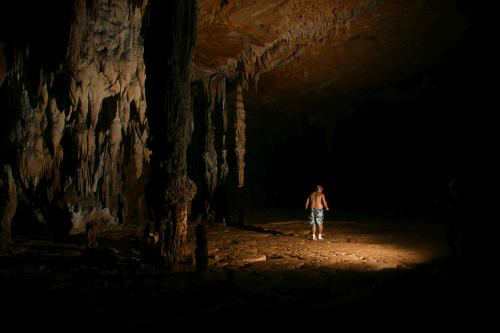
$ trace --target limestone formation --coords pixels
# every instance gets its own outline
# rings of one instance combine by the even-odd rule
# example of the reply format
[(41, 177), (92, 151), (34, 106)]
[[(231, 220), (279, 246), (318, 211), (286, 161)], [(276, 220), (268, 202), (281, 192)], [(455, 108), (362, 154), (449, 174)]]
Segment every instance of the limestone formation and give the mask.
[(237, 161), (237, 171), (238, 187), (244, 186), (244, 172), (245, 164), (244, 160), (245, 154), (245, 144), (246, 140), (245, 129), (245, 111), (243, 101), (243, 96), (242, 89), (239, 84), (236, 89), (236, 117), (234, 125), (235, 129), (235, 150)]
[[(184, 251), (186, 245), (191, 201), (196, 191), (196, 185), (187, 176), (187, 151), (191, 138), (193, 127), (193, 118), (190, 86), (191, 70), (191, 52), (195, 42), (196, 30), (196, 2), (191, 0), (173, 2), (151, 1), (150, 6), (149, 31), (146, 41), (145, 57), (147, 68), (149, 94), (148, 95), (148, 116), (151, 121), (152, 147), (151, 165), (152, 169), (151, 195), (150, 199), (154, 208), (156, 227), (159, 232), (159, 249), (163, 264), (168, 267), (173, 266)], [(158, 49), (155, 45), (159, 40), (163, 40), (166, 47)]]
[[(352, 22), (360, 15), (382, 4), (383, 0), (337, 1), (324, 0), (316, 1), (299, 0), (287, 1), (248, 1), (232, 2), (222, 7), (218, 1), (200, 1), (201, 11), (199, 29), (199, 34), (204, 43), (200, 42), (198, 46), (200, 55), (194, 60), (206, 70), (225, 73), (229, 78), (240, 80), (244, 88), (248, 88), (250, 84), (256, 88), (260, 75), (294, 62), (299, 59), (303, 52), (313, 44), (340, 33), (349, 29)], [(221, 31), (228, 32), (226, 44), (229, 48), (222, 57), (218, 54), (217, 44), (211, 42), (210, 34)], [(253, 43), (245, 42), (244, 34), (249, 39), (254, 39)], [(215, 56), (212, 58), (205, 58), (207, 54)]]
[[(10, 162), (23, 191), (30, 197), (36, 195), (39, 206), (44, 202), (52, 203), (55, 197), (63, 197), (65, 209), (73, 214), (74, 232), (83, 232), (86, 224), (78, 222), (90, 219), (99, 211), (106, 210), (110, 221), (114, 223), (136, 223), (145, 218), (144, 211), (137, 213), (143, 199), (138, 195), (131, 195), (128, 186), (134, 186), (136, 193), (144, 193), (144, 164), (148, 163), (150, 151), (146, 145), (149, 133), (146, 111), (144, 50), (142, 37), (140, 32), (147, 2), (133, 4), (128, 0), (106, 1), (94, 1), (74, 0), (71, 11), (63, 14), (73, 17), (66, 41), (66, 55), (55, 69), (44, 68), (44, 63), (34, 69), (38, 74), (32, 83), (28, 70), (32, 71), (31, 64), (37, 62), (35, 55), (47, 50), (38, 50), (28, 42), (26, 48), (17, 49), (15, 45), (8, 45), (9, 54), (14, 60), (7, 69), (4, 57), (7, 48), (2, 44), (0, 62), (3, 95), (7, 99), (2, 101), (9, 114), (11, 124), (2, 142), (14, 156)], [(92, 205), (84, 205), (87, 201), (92, 201)]]
[[(444, 30), (459, 21), (451, 17), (443, 17), (443, 13), (454, 13), (454, 2), (390, 0), (321, 0), (317, 1), (297, 0), (247, 0), (222, 2), (214, 0), (199, 0), (200, 10), (198, 29), (198, 39), (193, 58), (195, 66), (209, 73), (226, 74), (228, 80), (240, 82), (245, 92), (246, 104), (256, 104), (255, 107), (274, 107), (278, 102), (282, 107), (302, 109), (308, 106), (305, 102), (312, 93), (325, 100), (334, 93), (341, 93), (347, 89), (354, 90), (382, 80), (389, 79), (425, 62), (428, 54), (421, 52), (422, 42), (432, 33), (429, 28), (436, 28), (443, 47), (451, 36), (445, 36)], [(441, 28), (437, 27), (437, 22), (442, 22)]]
[[(219, 219), (228, 219), (228, 209), (239, 210), (239, 195), (237, 189), (244, 186), (245, 150), (246, 137), (245, 130), (246, 125), (243, 98), (243, 90), (239, 81), (230, 79), (225, 73), (211, 73), (203, 70), (193, 65), (192, 79), (195, 94), (202, 102), (198, 101), (195, 107), (204, 109), (203, 117), (199, 117), (198, 121), (203, 123), (202, 126), (195, 124), (195, 128), (202, 128), (203, 140), (198, 143), (203, 145), (203, 164), (204, 176), (203, 180), (197, 182), (198, 190), (197, 196), (199, 201), (203, 201), (208, 214), (214, 210)], [(232, 221), (238, 220), (235, 213)]]

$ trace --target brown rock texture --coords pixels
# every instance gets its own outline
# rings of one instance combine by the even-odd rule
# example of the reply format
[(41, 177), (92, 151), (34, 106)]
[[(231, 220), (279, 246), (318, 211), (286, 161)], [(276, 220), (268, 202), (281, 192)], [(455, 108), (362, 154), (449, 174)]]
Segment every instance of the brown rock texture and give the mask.
[[(194, 1), (181, 1), (162, 5), (157, 2), (120, 0), (108, 2), (75, 0), (66, 7), (38, 5), (49, 15), (57, 16), (56, 8), (69, 18), (65, 28), (62, 22), (36, 33), (28, 27), (19, 34), (21, 42), (7, 38), (1, 41), (0, 64), (2, 83), (1, 108), (8, 111), (9, 119), (4, 125), (2, 165), (11, 164), (15, 182), (19, 183), (20, 209), (24, 213), (14, 218), (15, 230), (31, 229), (25, 219), (34, 219), (43, 224), (54, 224), (48, 228), (63, 230), (57, 234), (82, 233), (89, 224), (104, 227), (119, 224), (141, 224), (146, 220), (155, 220), (155, 231), (160, 233), (161, 255), (170, 266), (183, 251), (192, 199), (197, 191), (209, 220), (214, 218), (216, 191), (220, 209), (224, 210), (228, 189), (243, 182), (245, 140), (242, 90), (238, 81), (226, 79), (226, 75), (212, 75), (197, 69), (191, 70), (191, 51), (196, 39), (196, 6)], [(192, 102), (192, 82), (200, 82), (203, 117), (195, 124), (202, 129), (203, 141), (192, 144), (196, 158), (201, 158), (203, 167), (193, 167), (196, 184), (187, 176), (187, 154), (195, 125)], [(55, 45), (44, 43), (44, 36), (60, 30), (60, 34), (56, 56), (44, 55), (45, 49)], [(145, 51), (145, 35), (149, 40), (149, 51)]]
[(236, 120), (234, 125), (235, 129), (235, 141), (236, 145), (235, 150), (237, 161), (237, 171), (238, 187), (244, 186), (244, 175), (245, 161), (244, 163), (246, 138), (245, 131), (245, 111), (243, 101), (243, 95), (242, 88), (239, 84), (236, 89)]
[(195, 55), (195, 63), (203, 68), (224, 72), (233, 77), (241, 78), (245, 87), (251, 82), (256, 86), (260, 75), (288, 64), (298, 59), (305, 50), (316, 43), (349, 30), (350, 26), (358, 17), (383, 3), (377, 0), (341, 1), (307, 1), (303, 0), (283, 1), (250, 1), (228, 2), (225, 6), (216, 1), (200, 1), (201, 12), (198, 32), (199, 38)]
[[(146, 146), (149, 128), (146, 117), (145, 74), (142, 37), (140, 33), (147, 0), (137, 5), (125, 0), (109, 2), (74, 0), (69, 12), (52, 14), (71, 16), (69, 34), (64, 38), (66, 55), (55, 68), (45, 68), (39, 53), (54, 51), (37, 49), (38, 44), (29, 39), (26, 48), (12, 43), (1, 47), (0, 68), (3, 95), (2, 107), (9, 115), (8, 128), (1, 141), (10, 155), (14, 178), (20, 183), (24, 200), (28, 205), (33, 206), (62, 202), (63, 209), (71, 214), (72, 232), (84, 232), (86, 222), (98, 215), (112, 224), (123, 223), (136, 223), (145, 218), (143, 203), (145, 166), (149, 159), (150, 151)], [(11, 60), (8, 68), (3, 55), (8, 51)]]
[[(193, 116), (191, 102), (191, 51), (195, 41), (196, 11), (195, 1), (180, 1), (172, 2), (152, 1), (150, 5), (149, 34), (146, 41), (146, 59), (148, 70), (148, 84), (150, 94), (148, 98), (149, 109), (148, 116), (151, 121), (152, 143), (152, 191), (156, 228), (159, 232), (159, 254), (163, 264), (168, 267), (173, 266), (186, 249), (188, 226), (188, 217), (190, 213), (191, 201), (197, 191), (194, 182), (187, 177), (187, 150), (191, 139), (193, 124)], [(166, 47), (158, 49), (153, 45), (163, 39)]]
[(196, 66), (210, 73), (224, 73), (230, 78), (240, 81), (253, 108), (278, 106), (293, 109), (302, 108), (311, 103), (311, 95), (316, 95), (315, 100), (328, 100), (332, 96), (365, 88), (422, 67), (457, 36), (463, 25), (459, 18), (453, 1), (446, 1), (364, 0), (309, 1), (305, 0), (235, 1), (222, 2), (213, 0), (200, 0), (200, 22), (198, 26), (198, 39), (193, 60)]

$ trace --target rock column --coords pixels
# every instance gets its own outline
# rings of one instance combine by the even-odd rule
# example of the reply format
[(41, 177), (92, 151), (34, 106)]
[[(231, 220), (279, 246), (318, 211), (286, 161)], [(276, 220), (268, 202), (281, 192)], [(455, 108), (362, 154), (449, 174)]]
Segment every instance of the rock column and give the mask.
[(196, 188), (187, 175), (187, 152), (193, 129), (193, 116), (190, 90), (191, 74), (191, 53), (195, 42), (197, 17), (195, 0), (177, 0), (173, 1), (151, 0), (149, 11), (149, 30), (145, 46), (145, 57), (147, 73), (148, 109), (152, 135), (151, 147), (153, 152), (151, 158), (152, 173), (150, 183), (150, 201), (153, 205), (155, 224), (160, 234), (159, 255), (163, 264), (167, 267), (172, 267), (184, 253), (186, 248), (188, 225), (188, 218)]
[(239, 188), (244, 187), (245, 151), (246, 136), (245, 133), (246, 126), (245, 119), (245, 111), (243, 101), (243, 94), (241, 85), (237, 85), (236, 92), (236, 116), (234, 125), (235, 131), (235, 147), (237, 175), (237, 184)]

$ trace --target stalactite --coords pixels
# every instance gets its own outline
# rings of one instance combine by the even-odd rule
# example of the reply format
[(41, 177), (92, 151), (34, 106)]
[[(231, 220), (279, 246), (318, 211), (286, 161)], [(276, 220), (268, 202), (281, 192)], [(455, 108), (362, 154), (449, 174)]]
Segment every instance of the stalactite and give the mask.
[(234, 126), (235, 128), (235, 151), (237, 159), (237, 171), (238, 187), (242, 187), (244, 186), (245, 152), (245, 147), (246, 139), (245, 130), (246, 126), (245, 119), (245, 111), (243, 101), (243, 94), (241, 85), (238, 85), (236, 91), (236, 117)]
[[(206, 71), (213, 73), (224, 73), (229, 79), (240, 81), (244, 89), (251, 87), (257, 88), (259, 76), (272, 70), (281, 68), (297, 60), (311, 44), (321, 42), (329, 37), (337, 35), (349, 29), (352, 20), (358, 16), (382, 4), (384, 0), (363, 0), (354, 2), (323, 0), (314, 1), (304, 0), (296, 0), (280, 4), (280, 15), (287, 18), (286, 23), (279, 27), (280, 32), (277, 38), (262, 45), (251, 44), (244, 48), (238, 56), (229, 58)], [(232, 10), (228, 8), (218, 8), (214, 7), (204, 19), (209, 22), (222, 12)], [(244, 1), (237, 8), (253, 5)]]
[(60, 144), (65, 125), (65, 118), (63, 110), (60, 112), (57, 106), (56, 99), (52, 98), (49, 103), (49, 118), (51, 129), (50, 131), (51, 135), (51, 140), (54, 162), (56, 165), (60, 165), (63, 158), (63, 152), (62, 148)]
[[(207, 134), (211, 138), (206, 138), (205, 145), (209, 161), (207, 164), (206, 173), (207, 183), (212, 190), (212, 194), (216, 186), (224, 183), (228, 175), (227, 144), (228, 116), (227, 103), (228, 94), (227, 87), (227, 77), (222, 73), (211, 74), (193, 65), (191, 80), (193, 82), (200, 82), (202, 87), (204, 95), (208, 102), (208, 107), (206, 113), (205, 129)], [(220, 136), (220, 146), (218, 149), (213, 147), (216, 140), (215, 134), (214, 116), (221, 119), (220, 128), (216, 130)]]
[(56, 160), (50, 153), (44, 141), (44, 133), (48, 125), (47, 115), (45, 111), (49, 103), (47, 88), (47, 84), (43, 83), (39, 92), (39, 96), (38, 103), (33, 107), (31, 106), (29, 94), (24, 84), (21, 80), (23, 67), (20, 58), (19, 61), (13, 70), (13, 77), (9, 83), (13, 92), (10, 98), (10, 104), (20, 111), (20, 121), (16, 125), (10, 135), (11, 144), (22, 148), (17, 151), (19, 174), (22, 184), (27, 188), (33, 190), (37, 187), (38, 183), (48, 172), (53, 166), (57, 167)]
[[(93, 7), (92, 13), (87, 13), (84, 1), (76, 1), (77, 21), (73, 26), (70, 41), (69, 63), (72, 70), (71, 95), (72, 105), (79, 106), (77, 121), (80, 125), (78, 136), (78, 149), (80, 156), (79, 174), (83, 177), (78, 180), (80, 191), (88, 195), (96, 192), (96, 185), (102, 180), (106, 189), (100, 192), (109, 195), (120, 185), (114, 183), (114, 179), (109, 172), (115, 173), (120, 170), (115, 168), (124, 136), (134, 137), (133, 148), (136, 177), (140, 176), (143, 166), (143, 161), (149, 158), (149, 151), (146, 147), (147, 133), (137, 137), (135, 131), (138, 127), (147, 126), (145, 115), (146, 106), (144, 85), (145, 79), (145, 70), (143, 60), (143, 47), (139, 34), (146, 1), (139, 7), (130, 7), (128, 2), (123, 0), (110, 3), (101, 3)], [(104, 103), (109, 98), (114, 98), (113, 110), (108, 110), (114, 117), (102, 115)], [(131, 102), (135, 105), (134, 112), (139, 113), (132, 116), (135, 120), (131, 121)], [(90, 119), (90, 127), (85, 126), (86, 119)], [(104, 14), (108, 12), (113, 12), (112, 17)], [(94, 156), (99, 156), (97, 162)]]
[(201, 125), (204, 138), (202, 143), (203, 147), (203, 165), (204, 180), (200, 181), (198, 177), (198, 192), (196, 200), (201, 205), (200, 209), (207, 215), (210, 220), (218, 215), (220, 219), (224, 214), (226, 204), (220, 195), (227, 190), (228, 184), (229, 169), (228, 152), (228, 144), (227, 140), (229, 119), (227, 105), (227, 80), (225, 75), (219, 74), (211, 75), (194, 66), (192, 73), (191, 80), (198, 83), (195, 86), (197, 97), (203, 101), (195, 107), (203, 107), (204, 117)]
[(222, 133), (220, 159), (219, 170), (220, 168), (219, 179), (219, 183), (223, 186), (228, 176), (229, 170), (227, 155), (227, 144), (228, 118), (228, 113), (226, 100), (227, 96), (226, 84), (226, 78), (224, 77), (222, 85), (222, 104), (221, 108), (222, 126)]
[[(144, 171), (144, 164), (149, 162), (150, 151), (146, 144), (149, 134), (149, 125), (145, 115), (146, 111), (144, 50), (141, 29), (147, 1), (116, 0), (111, 2), (94, 0), (73, 0), (72, 13), (64, 13), (73, 18), (68, 30), (66, 55), (61, 64), (50, 71), (41, 64), (38, 81), (28, 76), (29, 62), (38, 64), (32, 54), (39, 54), (27, 48), (16, 50), (12, 67), (8, 68), (3, 85), (7, 92), (8, 106), (14, 125), (9, 130), (5, 144), (17, 152), (16, 161), (10, 161), (25, 191), (43, 193), (38, 187), (46, 186), (47, 197), (51, 202), (57, 192), (63, 194), (66, 207), (71, 211), (75, 220), (81, 221), (86, 213), (92, 217), (95, 210), (108, 211), (114, 221), (118, 221), (118, 216), (127, 223), (138, 223), (128, 219), (124, 207), (131, 211), (137, 208), (141, 199), (134, 195), (133, 202), (127, 202), (131, 196), (125, 195), (125, 183), (133, 183), (137, 192), (143, 192), (144, 185), (140, 180)], [(93, 206), (84, 211), (77, 210), (78, 201), (93, 197)], [(75, 223), (74, 233), (84, 231), (81, 223)], [(78, 194), (74, 196), (65, 195), (74, 191)], [(37, 84), (37, 89), (29, 89)]]
[[(212, 152), (210, 163), (205, 163), (206, 182), (209, 188), (205, 202), (213, 203), (214, 195), (217, 191), (217, 197), (214, 203), (215, 215), (230, 219), (229, 223), (235, 223), (240, 219), (238, 215), (243, 202), (245, 161), (245, 147), (246, 141), (245, 126), (245, 112), (243, 100), (243, 88), (237, 79), (229, 83), (225, 74), (221, 73), (213, 74), (198, 67), (194, 66), (191, 81), (200, 82), (209, 106), (206, 114), (210, 114), (209, 122), (205, 121), (205, 133), (209, 140), (205, 139), (205, 155), (207, 150)], [(214, 118), (218, 119), (217, 123), (220, 128), (215, 128)], [(228, 209), (232, 211), (232, 217), (228, 217)], [(214, 146), (213, 141), (219, 143)]]
[(213, 75), (215, 76), (206, 77), (202, 80), (204, 89), (204, 93), (209, 102), (205, 112), (205, 144), (204, 142), (205, 151), (203, 156), (205, 163), (205, 176), (209, 196), (213, 195), (218, 184), (218, 175), (220, 172), (218, 162), (218, 153), (215, 146), (215, 132), (214, 117), (217, 117), (216, 113), (223, 112), (225, 105), (225, 77), (222, 75)]
[(213, 194), (217, 185), (217, 176), (218, 172), (217, 157), (217, 153), (215, 147), (215, 138), (214, 127), (212, 119), (214, 111), (214, 108), (211, 106), (206, 109), (205, 114), (205, 125), (206, 129), (205, 136), (205, 150), (203, 154), (203, 158), (205, 162), (205, 178), (209, 194)]

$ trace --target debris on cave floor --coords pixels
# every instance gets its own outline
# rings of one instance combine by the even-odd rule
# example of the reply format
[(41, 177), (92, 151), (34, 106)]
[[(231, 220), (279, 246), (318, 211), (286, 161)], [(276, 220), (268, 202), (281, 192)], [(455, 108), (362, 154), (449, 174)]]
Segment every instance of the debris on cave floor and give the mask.
[[(376, 296), (383, 305), (390, 303), (394, 306), (404, 298), (404, 305), (420, 306), (432, 297), (436, 299), (432, 307), (446, 306), (457, 298), (449, 290), (450, 284), (446, 277), (448, 250), (445, 241), (445, 227), (420, 220), (369, 219), (332, 220), (325, 223), (325, 240), (312, 241), (308, 225), (299, 219), (277, 220), (249, 219), (245, 227), (217, 225), (207, 227), (209, 264), (206, 272), (198, 274), (192, 261), (187, 260), (170, 272), (143, 261), (137, 244), (140, 233), (132, 228), (116, 228), (102, 233), (98, 238), (98, 248), (86, 250), (79, 238), (72, 238), (66, 243), (55, 243), (48, 240), (17, 240), (13, 256), (0, 260), (0, 291), (5, 304), (12, 304), (13, 308), (23, 308), (25, 312), (49, 318), (52, 311), (59, 311), (68, 322), (88, 315), (91, 322), (112, 323), (128, 326), (145, 326), (175, 322), (188, 322), (193, 318), (206, 318), (231, 312), (235, 320), (251, 314), (274, 313), (278, 316), (287, 316), (296, 311), (304, 315), (352, 306), (360, 302), (365, 305)], [(45, 307), (43, 302), (49, 302), (51, 307)]]

